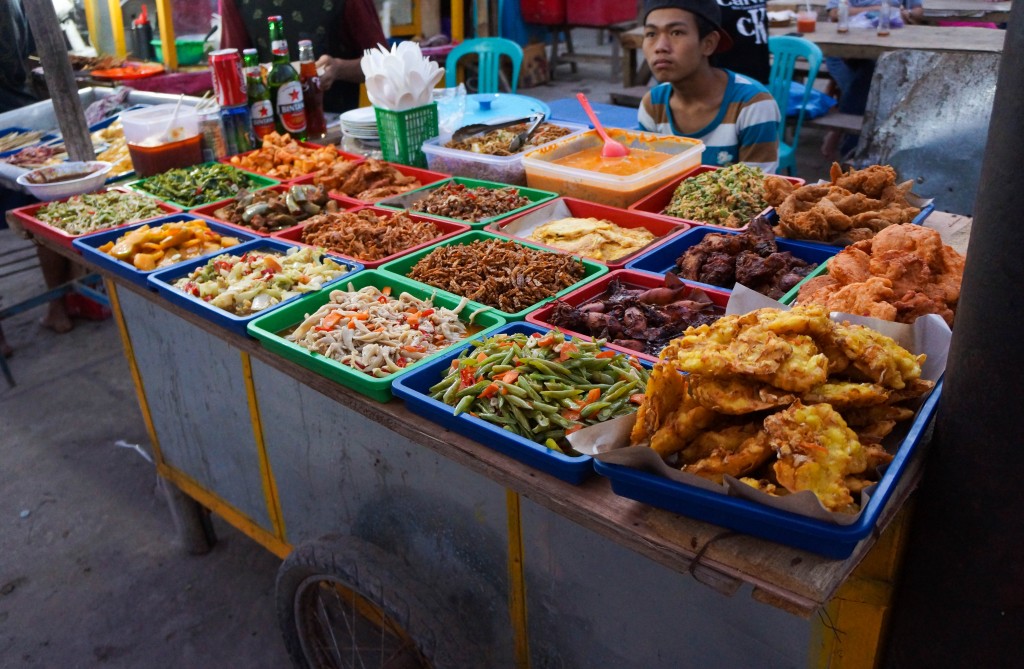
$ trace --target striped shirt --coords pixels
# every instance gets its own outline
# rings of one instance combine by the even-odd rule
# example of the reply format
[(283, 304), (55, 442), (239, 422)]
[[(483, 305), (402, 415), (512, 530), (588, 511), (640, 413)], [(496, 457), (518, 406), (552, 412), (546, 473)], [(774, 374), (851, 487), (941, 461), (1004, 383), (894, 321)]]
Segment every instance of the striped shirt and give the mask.
[(700, 140), (705, 144), (703, 163), (722, 166), (742, 162), (772, 173), (778, 168), (778, 148), (780, 113), (774, 98), (760, 83), (743, 75), (725, 69), (729, 77), (722, 104), (715, 119), (704, 128), (693, 134), (682, 133), (675, 126), (669, 106), (669, 100), (673, 90), (670, 83), (659, 84), (646, 93), (638, 110), (638, 122), (643, 129), (658, 133), (684, 136)]

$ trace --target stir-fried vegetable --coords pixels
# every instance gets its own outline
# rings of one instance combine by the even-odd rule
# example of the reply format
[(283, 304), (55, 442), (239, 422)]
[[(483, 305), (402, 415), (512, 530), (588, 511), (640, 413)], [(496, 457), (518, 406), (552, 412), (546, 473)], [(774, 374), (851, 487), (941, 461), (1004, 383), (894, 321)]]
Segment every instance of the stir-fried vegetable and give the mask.
[(738, 163), (719, 170), (709, 171), (681, 181), (664, 213), (673, 216), (728, 227), (741, 227), (767, 207), (764, 182), (765, 176), (761, 169)]
[(239, 316), (249, 315), (275, 305), (296, 295), (319, 290), (324, 284), (346, 272), (349, 268), (324, 255), (322, 249), (293, 248), (286, 254), (251, 251), (240, 256), (232, 254), (221, 254), (174, 282), (174, 286), (219, 308)]
[(183, 168), (175, 168), (149, 178), (137, 187), (162, 199), (190, 207), (198, 206), (233, 197), (242, 189), (252, 189), (259, 187), (248, 174), (224, 164), (215, 163)]
[(431, 300), (422, 300), (403, 292), (397, 299), (390, 296), (389, 286), (382, 291), (370, 285), (355, 292), (350, 284), (349, 290), (335, 290), (330, 292), (330, 301), (304, 320), (288, 338), (306, 348), (376, 377), (382, 377), (395, 372), (466, 337), (468, 328), (458, 317), (469, 301), (464, 298), (454, 310), (434, 306)]
[(52, 226), (73, 235), (80, 235), (158, 216), (165, 214), (155, 199), (138, 193), (119, 191), (109, 191), (101, 193), (76, 195), (63, 202), (49, 203), (39, 208), (35, 214), (36, 218)]
[(573, 453), (564, 436), (584, 427), (635, 411), (645, 392), (649, 372), (634, 358), (610, 351), (602, 351), (599, 342), (568, 341), (562, 332), (552, 331), (544, 335), (499, 334), (467, 349), (455, 360), (445, 378), (429, 389), (433, 398), (455, 407), (455, 415), (466, 412), (558, 452)]

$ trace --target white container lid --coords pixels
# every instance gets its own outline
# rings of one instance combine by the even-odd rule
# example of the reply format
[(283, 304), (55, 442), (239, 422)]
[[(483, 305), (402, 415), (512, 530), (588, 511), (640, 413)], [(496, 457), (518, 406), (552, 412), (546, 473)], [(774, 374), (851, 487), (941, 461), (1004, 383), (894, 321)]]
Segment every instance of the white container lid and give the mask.
[[(175, 118), (175, 104), (165, 104), (136, 110), (123, 112), (120, 117), (127, 143), (144, 146), (154, 146), (184, 140), (199, 134), (199, 119), (194, 107), (183, 104), (179, 107)], [(169, 125), (174, 118), (173, 128)]]

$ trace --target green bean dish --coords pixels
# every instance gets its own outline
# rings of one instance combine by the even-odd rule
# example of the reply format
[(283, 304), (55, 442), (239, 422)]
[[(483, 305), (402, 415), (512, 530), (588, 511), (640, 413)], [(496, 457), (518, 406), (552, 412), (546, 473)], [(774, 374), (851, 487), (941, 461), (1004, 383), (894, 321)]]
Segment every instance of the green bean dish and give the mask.
[(643, 400), (649, 373), (633, 356), (601, 349), (601, 343), (567, 339), (562, 332), (552, 331), (546, 334), (498, 334), (468, 348), (455, 360), (444, 379), (429, 389), (431, 397), (454, 407), (455, 416), (465, 412), (558, 452), (577, 456), (564, 437), (581, 428), (634, 412)]
[(250, 176), (243, 172), (221, 163), (213, 163), (184, 168), (175, 168), (149, 178), (136, 187), (159, 198), (187, 207), (195, 207), (234, 197), (242, 190), (254, 190), (260, 187)]
[(721, 169), (707, 172), (682, 180), (676, 189), (669, 204), (663, 213), (668, 215), (695, 221), (732, 228), (742, 227), (769, 206), (765, 198), (764, 172), (759, 168), (739, 163)]

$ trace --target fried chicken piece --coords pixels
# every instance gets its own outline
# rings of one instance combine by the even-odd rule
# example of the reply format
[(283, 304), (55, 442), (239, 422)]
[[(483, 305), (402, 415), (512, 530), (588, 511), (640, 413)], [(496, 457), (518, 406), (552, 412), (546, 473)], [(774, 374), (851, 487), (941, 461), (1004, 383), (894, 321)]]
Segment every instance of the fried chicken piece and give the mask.
[(720, 413), (732, 415), (740, 415), (785, 406), (791, 403), (797, 398), (793, 395), (780, 393), (778, 389), (769, 385), (758, 383), (738, 377), (718, 378), (701, 375), (692, 375), (689, 380), (689, 387), (692, 397), (702, 406)]
[(913, 291), (908, 291), (900, 299), (893, 301), (893, 306), (896, 312), (895, 318), (888, 319), (903, 323), (912, 323), (920, 316), (931, 314), (936, 314), (943, 318), (949, 326), (953, 326), (954, 314), (953, 310), (947, 307), (945, 301), (937, 300), (924, 293)]
[(755, 422), (743, 425), (726, 427), (720, 430), (702, 432), (682, 454), (684, 461), (681, 470), (719, 483), (723, 482), (724, 476), (740, 477), (749, 474), (763, 465), (774, 454), (768, 443), (768, 437)]
[(834, 163), (830, 169), (830, 178), (833, 185), (851, 192), (862, 193), (874, 199), (881, 199), (886, 193), (886, 189), (895, 185), (897, 176), (894, 167), (887, 165), (872, 165), (860, 170), (850, 169), (848, 173), (843, 173), (838, 163)]
[(864, 282), (852, 284), (840, 287), (828, 293), (820, 291), (813, 296), (809, 296), (803, 303), (817, 303), (826, 306), (829, 310), (892, 321), (896, 320), (897, 308), (890, 302), (896, 297), (888, 279), (873, 277)]
[(881, 200), (871, 198), (860, 192), (854, 193), (839, 187), (832, 188), (826, 197), (832, 203), (841, 211), (848, 216), (852, 217), (867, 212), (874, 212), (884, 208), (888, 205)]
[(777, 207), (795, 190), (796, 186), (791, 182), (783, 177), (775, 176), (767, 176), (764, 181), (765, 195), (765, 200), (772, 206)]
[(866, 327), (845, 322), (836, 326), (836, 341), (851, 361), (851, 366), (862, 373), (873, 382), (890, 389), (899, 390), (905, 388), (907, 384), (919, 378), (921, 374), (920, 364), (924, 361), (926, 355), (915, 356), (890, 338)]
[(856, 434), (848, 427), (840, 414), (827, 404), (805, 405), (798, 400), (790, 407), (765, 418), (764, 428), (768, 435), (770, 444), (778, 456), (773, 469), (780, 484), (791, 492), (809, 490), (814, 493), (826, 508), (832, 511), (853, 511), (854, 500), (844, 480), (850, 475), (862, 473), (867, 465), (867, 458)]

